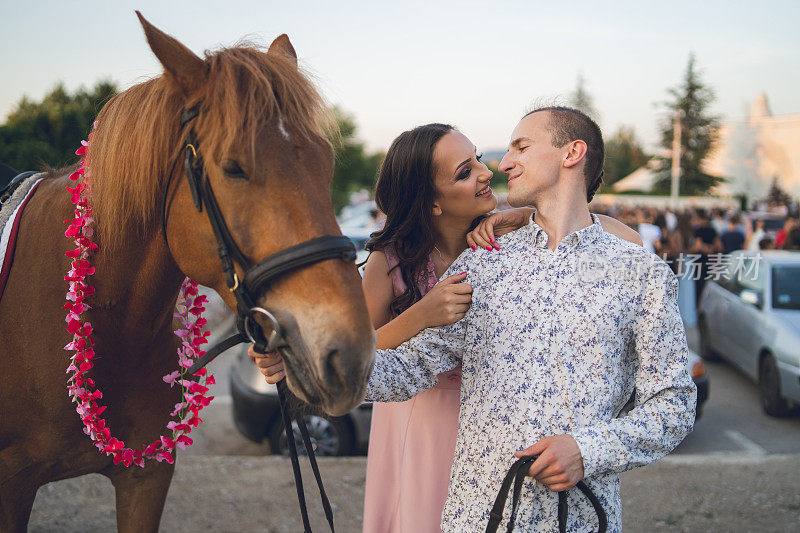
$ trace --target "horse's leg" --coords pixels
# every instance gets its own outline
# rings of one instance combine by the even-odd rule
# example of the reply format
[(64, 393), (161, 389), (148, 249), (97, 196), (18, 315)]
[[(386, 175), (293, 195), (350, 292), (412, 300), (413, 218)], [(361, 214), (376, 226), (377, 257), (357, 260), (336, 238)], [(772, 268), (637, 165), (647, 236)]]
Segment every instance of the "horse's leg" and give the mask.
[(174, 466), (166, 463), (146, 464), (144, 469), (134, 465), (127, 468), (123, 466), (113, 467), (103, 473), (111, 480), (116, 492), (116, 508), (118, 533), (141, 532), (157, 532), (174, 470)]
[(22, 533), (26, 532), (38, 485), (24, 472), (15, 476), (0, 482), (0, 533)]

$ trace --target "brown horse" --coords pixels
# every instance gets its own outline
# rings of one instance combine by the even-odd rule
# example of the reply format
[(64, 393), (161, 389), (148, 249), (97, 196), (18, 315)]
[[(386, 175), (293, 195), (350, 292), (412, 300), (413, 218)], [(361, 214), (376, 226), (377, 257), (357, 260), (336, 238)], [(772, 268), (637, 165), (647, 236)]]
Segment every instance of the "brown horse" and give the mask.
[[(89, 281), (96, 289), (87, 318), (93, 323), (97, 357), (92, 374), (108, 408), (104, 414), (112, 431), (134, 449), (163, 434), (178, 393), (160, 379), (177, 367), (171, 316), (184, 275), (215, 289), (233, 309), (236, 304), (225, 284), (209, 219), (195, 208), (180, 159), (187, 132), (180, 124), (181, 111), (199, 105), (199, 116), (191, 123), (209, 180), (231, 234), (246, 258), (254, 263), (284, 248), (324, 235), (340, 235), (328, 191), (333, 170), (332, 148), (325, 135), (327, 110), (315, 88), (298, 69), (295, 52), (285, 34), (277, 38), (266, 53), (250, 45), (224, 49), (199, 58), (173, 38), (156, 29), (139, 15), (151, 48), (166, 70), (162, 76), (135, 86), (113, 98), (100, 112), (87, 156), (99, 251), (91, 258), (97, 272)], [(116, 491), (119, 531), (157, 531), (174, 465), (149, 461), (144, 468), (115, 466), (82, 431), (82, 423), (66, 393), (66, 371), (70, 354), (62, 348), (72, 339), (66, 331), (63, 309), (71, 239), (65, 238), (63, 221), (73, 217), (65, 173), (54, 173), (41, 182), (22, 219), (14, 261), (0, 309), (0, 531), (25, 531), (37, 489), (46, 482), (97, 472), (110, 478)], [(287, 361), (289, 387), (304, 399), (333, 415), (342, 415), (361, 401), (374, 352), (374, 337), (355, 265), (335, 258), (293, 271), (274, 281), (257, 302), (278, 317), (296, 361)], [(165, 237), (162, 233), (162, 200), (166, 208)]]

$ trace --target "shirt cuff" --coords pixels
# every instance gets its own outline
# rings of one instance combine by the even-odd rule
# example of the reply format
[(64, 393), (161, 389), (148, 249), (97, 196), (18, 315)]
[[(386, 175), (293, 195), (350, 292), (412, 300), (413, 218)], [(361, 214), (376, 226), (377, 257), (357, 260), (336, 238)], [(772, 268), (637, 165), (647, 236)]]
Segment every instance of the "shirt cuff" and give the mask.
[(602, 445), (604, 438), (599, 432), (589, 427), (581, 427), (570, 433), (570, 434), (576, 442), (580, 450), (583, 462), (584, 474), (586, 478), (593, 476), (599, 472), (601, 468), (601, 458), (603, 454)]

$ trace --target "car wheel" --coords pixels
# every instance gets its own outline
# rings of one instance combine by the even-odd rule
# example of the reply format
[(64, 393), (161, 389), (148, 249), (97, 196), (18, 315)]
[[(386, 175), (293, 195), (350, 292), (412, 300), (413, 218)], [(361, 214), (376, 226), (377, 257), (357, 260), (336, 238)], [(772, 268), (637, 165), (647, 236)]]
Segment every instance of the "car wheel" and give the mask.
[(700, 354), (703, 359), (707, 361), (718, 361), (720, 358), (718, 354), (712, 349), (710, 342), (710, 334), (705, 317), (701, 317), (699, 321), (700, 347)]
[[(320, 456), (340, 456), (352, 453), (354, 438), (351, 428), (345, 418), (337, 418), (329, 419), (315, 415), (305, 415), (304, 419), (307, 427), (315, 455)], [(272, 451), (282, 455), (289, 455), (289, 447), (282, 421), (280, 417), (273, 426), (269, 439)], [(295, 442), (298, 454), (305, 455), (306, 451), (299, 428), (294, 420), (292, 425)]]
[(768, 354), (764, 356), (759, 369), (759, 390), (763, 410), (769, 415), (776, 417), (784, 417), (790, 414), (790, 408), (788, 402), (781, 396), (780, 389), (780, 380), (776, 363), (772, 355)]

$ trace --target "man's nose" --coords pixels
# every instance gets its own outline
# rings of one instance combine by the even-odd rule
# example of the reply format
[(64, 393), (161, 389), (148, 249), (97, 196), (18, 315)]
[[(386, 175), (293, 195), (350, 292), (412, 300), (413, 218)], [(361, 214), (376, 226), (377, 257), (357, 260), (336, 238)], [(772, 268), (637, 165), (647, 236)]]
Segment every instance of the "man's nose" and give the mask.
[(503, 173), (508, 174), (513, 166), (509, 152), (506, 153), (501, 160), (497, 168)]

